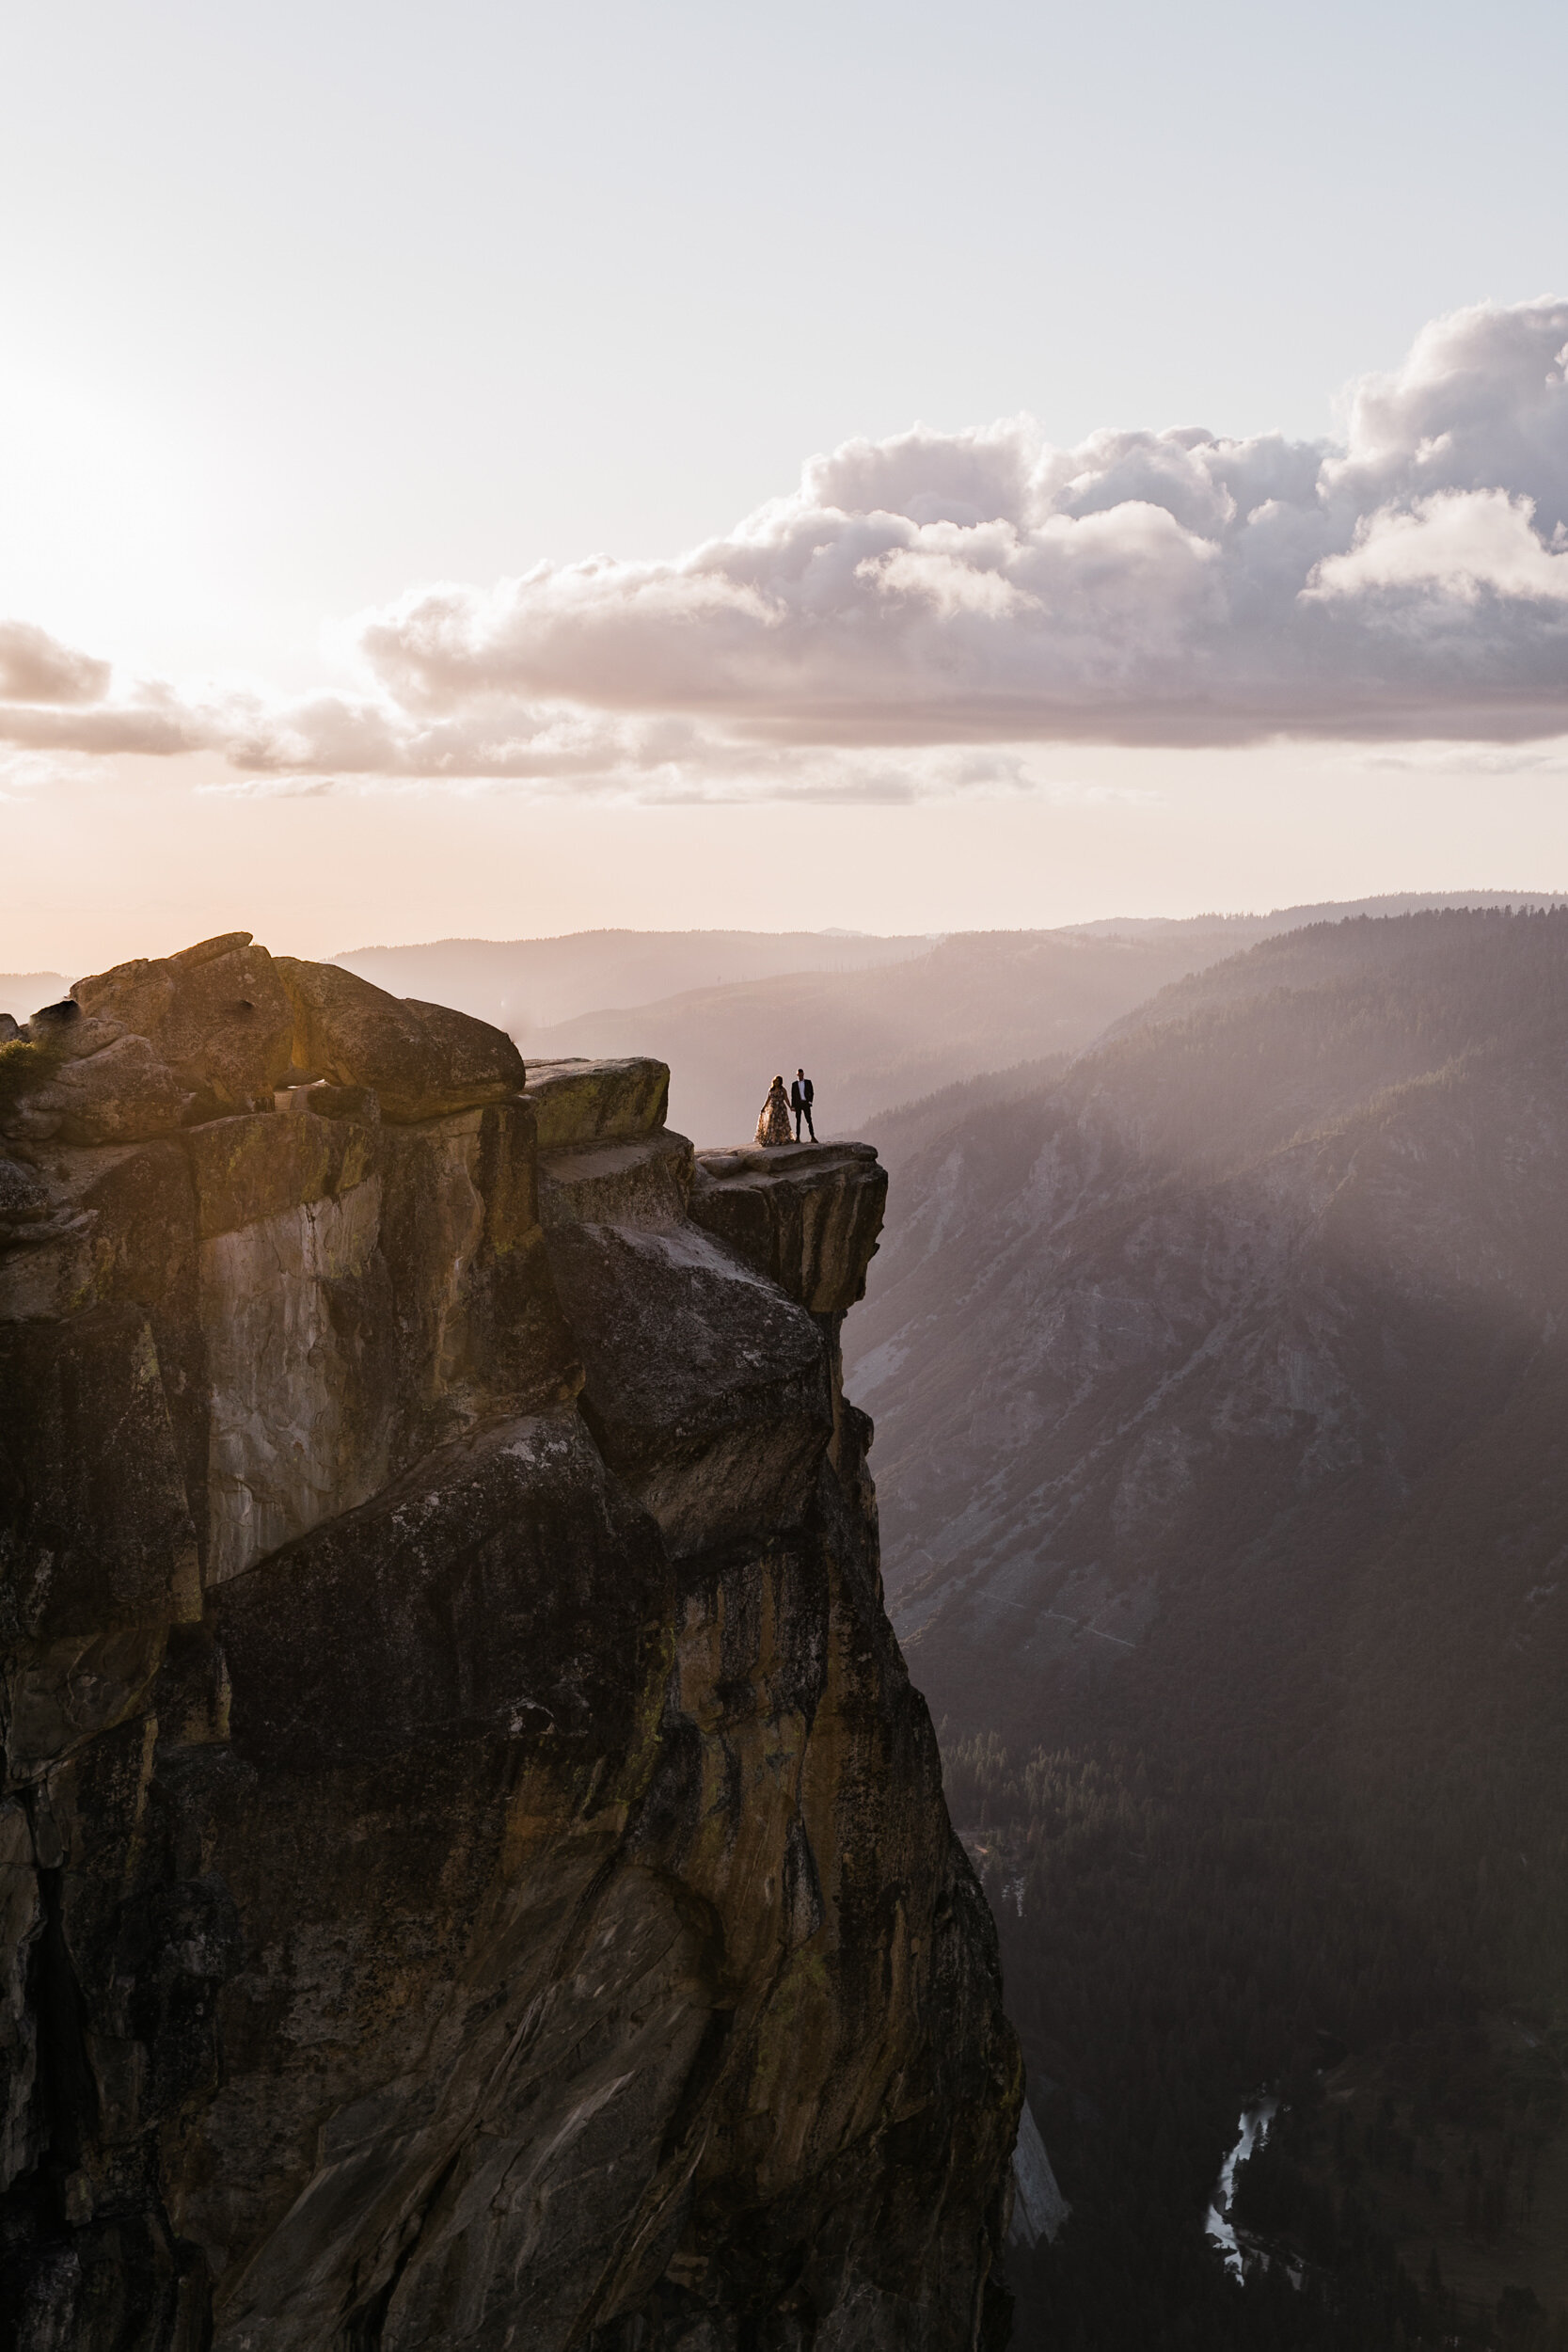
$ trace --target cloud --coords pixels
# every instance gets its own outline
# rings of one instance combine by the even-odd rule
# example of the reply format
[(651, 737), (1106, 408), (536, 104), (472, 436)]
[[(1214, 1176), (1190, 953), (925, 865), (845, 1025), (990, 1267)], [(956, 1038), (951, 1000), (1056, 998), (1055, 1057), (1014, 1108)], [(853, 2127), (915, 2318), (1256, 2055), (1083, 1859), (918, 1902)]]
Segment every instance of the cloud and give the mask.
[(1025, 753), (1003, 749), (957, 752), (941, 747), (883, 750), (738, 742), (685, 718), (504, 707), (500, 712), (419, 723), (365, 702), (320, 695), (282, 711), (254, 707), (241, 718), (211, 719), (212, 734), (248, 772), (234, 781), (200, 786), (202, 793), (249, 799), (299, 798), (349, 788), (522, 789), (536, 797), (598, 795), (652, 803), (731, 803), (763, 799), (832, 803), (899, 804), (931, 798), (1026, 796), (1069, 804), (1141, 803), (1157, 794), (1059, 779), (1037, 772)]
[(883, 443), (857, 441), (806, 466), (800, 487), (718, 539), (673, 562), (543, 566), (485, 590), (445, 584), (416, 591), (362, 621), (358, 641), (385, 691), (408, 711), (453, 716), (499, 696), (687, 714), (749, 741), (885, 745), (981, 739), (1226, 743), (1269, 735), (1530, 737), (1568, 723), (1568, 302), (1463, 310), (1424, 329), (1402, 370), (1354, 389), (1345, 447), (1202, 431), (1099, 433), (1070, 451), (1051, 447), (1028, 418), (948, 436), (919, 429)]
[(191, 707), (174, 690), (156, 681), (141, 682), (129, 697), (110, 701), (111, 663), (65, 645), (37, 625), (13, 619), (0, 621), (0, 743), (32, 753), (77, 753), (93, 756), (130, 753), (165, 756), (201, 747), (211, 737), (211, 721)]
[(63, 786), (89, 785), (98, 780), (100, 770), (92, 755), (74, 753), (60, 754), (0, 748), (0, 801), (8, 804), (23, 803), (42, 790), (56, 789)]
[(1454, 775), (1469, 778), (1483, 776), (1568, 776), (1568, 742), (1560, 741), (1529, 746), (1439, 745), (1432, 742), (1400, 750), (1364, 751), (1340, 755), (1338, 764), (1354, 769), (1401, 772), (1418, 776)]
[(62, 644), (37, 625), (13, 619), (0, 621), (0, 702), (75, 705), (98, 701), (107, 692), (110, 677), (110, 665)]
[(98, 755), (136, 754), (166, 756), (208, 746), (213, 735), (198, 714), (168, 700), (145, 704), (107, 705), (85, 710), (35, 706), (0, 707), (0, 741), (30, 749), (73, 751)]
[(307, 789), (303, 778), (382, 778), (661, 800), (909, 800), (939, 793), (1069, 790), (1031, 766), (1030, 746), (1054, 742), (1204, 747), (1287, 735), (1368, 743), (1423, 739), (1516, 745), (1568, 732), (1568, 301), (1461, 310), (1424, 328), (1402, 369), (1351, 388), (1342, 443), (1226, 437), (1205, 429), (1100, 432), (1072, 449), (1054, 448), (1027, 416), (952, 434), (919, 427), (883, 441), (856, 440), (805, 464), (799, 485), (715, 540), (666, 561), (546, 564), (486, 588), (452, 582), (421, 585), (354, 625), (361, 685), (299, 698), (148, 684), (111, 703), (104, 666), (11, 623), (0, 739), (39, 749), (215, 750), (274, 798)]
[(1496, 490), (1441, 492), (1414, 501), (1408, 508), (1386, 507), (1358, 522), (1351, 551), (1325, 559), (1317, 566), (1304, 595), (1323, 599), (1357, 597), (1380, 590), (1418, 590), (1426, 603), (1447, 602), (1470, 612), (1487, 596), (1525, 602), (1534, 599), (1560, 603), (1568, 599), (1568, 547), (1554, 552), (1533, 529), (1534, 501)]
[(224, 782), (200, 785), (196, 787), (198, 796), (258, 801), (287, 799), (321, 799), (335, 793), (339, 788), (336, 780), (329, 777), (303, 775), (252, 776)]

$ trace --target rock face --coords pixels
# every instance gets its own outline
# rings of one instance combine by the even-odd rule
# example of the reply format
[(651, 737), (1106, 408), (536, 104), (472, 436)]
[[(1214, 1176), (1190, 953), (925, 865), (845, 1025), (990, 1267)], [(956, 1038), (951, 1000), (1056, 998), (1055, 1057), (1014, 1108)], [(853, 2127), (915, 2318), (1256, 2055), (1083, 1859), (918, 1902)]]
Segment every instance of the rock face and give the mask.
[[(882, 1612), (867, 1422), (841, 1396), (837, 1330), (875, 1246), (885, 1178), (865, 1150), (804, 1152), (775, 1177), (747, 1152), (702, 1162), (661, 1126), (667, 1072), (644, 1063), (525, 1075), (499, 1032), (264, 953), (239, 935), (77, 986), (79, 1012), (28, 1025), (48, 1069), (0, 1107), (0, 1646), (4, 1646), (6, 1777), (0, 1806), (0, 2295), (23, 2352), (274, 2352), (509, 2346), (600, 2352), (958, 2352), (980, 2340), (1020, 2093), (988, 1911), (942, 1807), (934, 1740)], [(71, 1073), (141, 1041), (112, 1135), (51, 1108)]]

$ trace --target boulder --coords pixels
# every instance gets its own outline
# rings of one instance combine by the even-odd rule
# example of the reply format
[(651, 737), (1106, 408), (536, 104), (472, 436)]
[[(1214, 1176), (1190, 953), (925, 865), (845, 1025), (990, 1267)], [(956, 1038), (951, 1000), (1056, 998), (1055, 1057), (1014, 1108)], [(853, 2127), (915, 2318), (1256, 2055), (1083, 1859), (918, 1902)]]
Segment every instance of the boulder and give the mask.
[[(265, 1103), (289, 1067), (293, 1033), (293, 1016), (272, 958), (245, 932), (231, 932), (157, 960), (137, 959), (76, 982), (71, 994), (86, 1016), (115, 1021), (122, 1029), (146, 1037), (181, 1083), (197, 1093), (208, 1113), (228, 1109), (246, 1110)], [(45, 1015), (35, 1015), (31, 1034)]]
[(89, 1057), (127, 1034), (126, 1025), (111, 1015), (85, 1015), (75, 1001), (70, 999), (34, 1011), (28, 1025), (28, 1038), (56, 1063)]
[(453, 1111), (509, 1101), (525, 1087), (524, 1063), (506, 1033), (461, 1012), (394, 997), (340, 966), (278, 958), (276, 966), (292, 1004), (293, 1018), (293, 1071), (343, 1087), (373, 1089), (386, 1120), (410, 1124)]
[[(80, 1146), (132, 1142), (170, 1133), (182, 1126), (196, 1099), (145, 1035), (118, 1035), (92, 1053), (53, 1059), (47, 1075), (3, 1114), (8, 1134), (33, 1142), (55, 1139)], [(101, 1025), (86, 1020), (75, 1025), (80, 1032), (95, 1030)]]
[(81, 1009), (72, 998), (54, 1001), (33, 1011), (28, 1025), (29, 1036), (38, 1042), (48, 1030), (66, 1030), (82, 1017)]
[(436, 1054), (448, 1087), (462, 1093), (465, 1107), (508, 1099), (525, 1088), (526, 1074), (522, 1057), (507, 1032), (452, 1008), (410, 998), (401, 1000), (405, 1009), (416, 1018)]
[(540, 1149), (546, 1152), (596, 1141), (637, 1140), (663, 1127), (668, 1102), (669, 1070), (666, 1064), (644, 1057), (600, 1060), (565, 1059), (530, 1064), (526, 1090), (534, 1110)]

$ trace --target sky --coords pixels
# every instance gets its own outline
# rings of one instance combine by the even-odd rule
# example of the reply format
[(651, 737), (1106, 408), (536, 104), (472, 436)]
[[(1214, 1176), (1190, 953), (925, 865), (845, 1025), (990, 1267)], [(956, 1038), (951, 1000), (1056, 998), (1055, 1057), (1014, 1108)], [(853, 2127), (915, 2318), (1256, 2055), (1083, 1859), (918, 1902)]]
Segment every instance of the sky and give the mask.
[(1273, 904), (1399, 888), (1559, 888), (1568, 882), (1568, 293), (1556, 107), (1568, 62), (1568, 16), (1544, 5), (1190, 7), (594, 5), (74, 5), (0, 17), (0, 968), (85, 969), (238, 926), (294, 953), (463, 932), (506, 937), (612, 924), (947, 930)]

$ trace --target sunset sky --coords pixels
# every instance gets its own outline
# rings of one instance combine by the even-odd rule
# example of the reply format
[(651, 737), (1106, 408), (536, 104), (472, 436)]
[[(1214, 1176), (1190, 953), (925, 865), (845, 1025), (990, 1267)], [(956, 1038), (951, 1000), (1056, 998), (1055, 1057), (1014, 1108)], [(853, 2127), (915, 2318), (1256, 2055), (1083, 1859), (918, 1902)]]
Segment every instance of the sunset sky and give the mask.
[(301, 954), (459, 932), (512, 937), (610, 924), (930, 930), (1278, 904), (1386, 889), (1568, 885), (1568, 292), (1560, 121), (1568, 18), (1549, 7), (1020, 5), (423, 5), (59, 4), (0, 29), (0, 968), (82, 970), (239, 925)]

